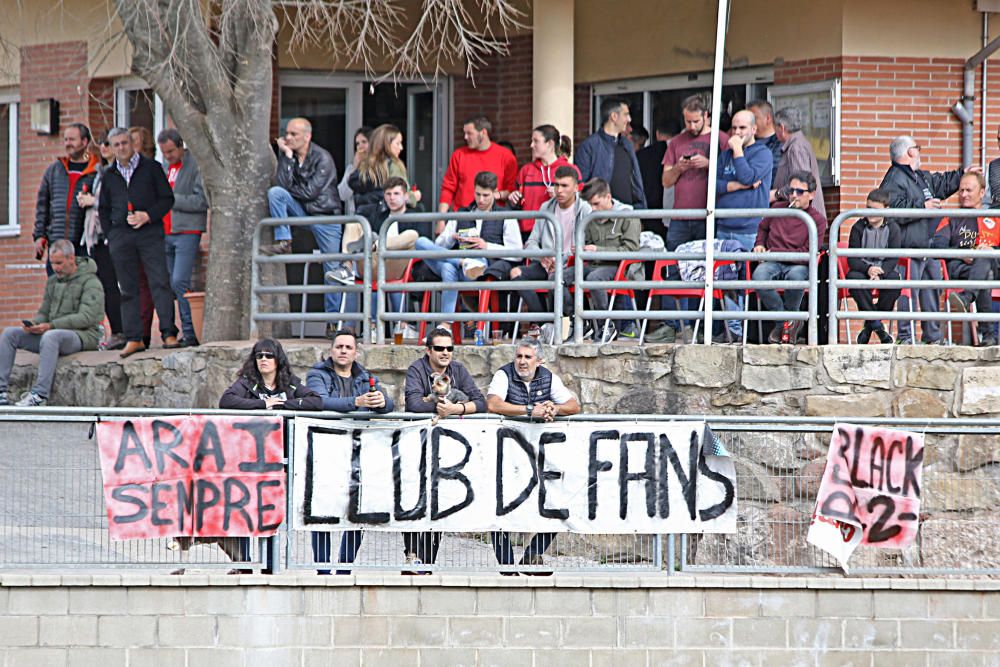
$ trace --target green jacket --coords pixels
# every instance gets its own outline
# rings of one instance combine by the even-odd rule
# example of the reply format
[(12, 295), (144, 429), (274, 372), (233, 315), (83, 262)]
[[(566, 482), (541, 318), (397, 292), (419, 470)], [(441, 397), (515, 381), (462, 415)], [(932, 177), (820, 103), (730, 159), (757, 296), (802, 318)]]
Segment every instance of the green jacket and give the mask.
[[(585, 233), (585, 244), (596, 246), (598, 251), (624, 251), (633, 252), (638, 250), (640, 245), (641, 221), (637, 219), (621, 218), (613, 218), (614, 213), (618, 211), (632, 211), (632, 206), (613, 200), (613, 208), (606, 213), (610, 216), (604, 219), (593, 219), (587, 227)], [(616, 261), (606, 261), (593, 262), (594, 265), (617, 265)]]
[(54, 329), (72, 330), (79, 336), (84, 350), (96, 350), (104, 332), (102, 326), (105, 304), (103, 287), (97, 275), (95, 262), (91, 259), (77, 256), (77, 271), (69, 278), (61, 278), (54, 274), (47, 281), (42, 302), (34, 321), (35, 324), (50, 323)]

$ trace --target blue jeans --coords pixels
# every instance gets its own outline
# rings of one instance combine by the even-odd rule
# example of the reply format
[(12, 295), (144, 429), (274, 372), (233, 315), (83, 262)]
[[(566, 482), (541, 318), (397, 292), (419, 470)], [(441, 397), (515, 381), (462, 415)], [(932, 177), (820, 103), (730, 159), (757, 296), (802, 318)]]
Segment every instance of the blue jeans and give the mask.
[[(465, 282), (470, 280), (465, 274), (461, 265), (461, 259), (455, 258), (446, 259), (422, 259), (434, 272), (440, 276), (443, 282)], [(443, 290), (442, 295), (442, 313), (454, 313), (457, 307), (458, 291), (454, 290)], [(445, 250), (426, 237), (419, 237), (416, 242), (415, 250)]]
[[(914, 280), (938, 280), (942, 279), (941, 265), (939, 259), (910, 259), (910, 278)], [(920, 306), (920, 312), (939, 312), (939, 305), (940, 291), (936, 289), (914, 289)], [(936, 342), (942, 338), (941, 323), (937, 321), (921, 321), (922, 335), (922, 342)], [(898, 335), (901, 340), (908, 340), (915, 337), (916, 332), (911, 330), (911, 320), (898, 320)], [(899, 312), (910, 311), (910, 296), (902, 295), (896, 304)]]
[(166, 258), (171, 287), (177, 300), (181, 323), (181, 329), (185, 340), (192, 341), (196, 339), (196, 334), (193, 327), (190, 303), (184, 295), (188, 292), (191, 286), (194, 263), (196, 259), (201, 237), (201, 233), (197, 234), (170, 234), (165, 237)]
[[(286, 190), (278, 186), (273, 186), (268, 191), (268, 198), (270, 215), (275, 218), (304, 217), (308, 215), (301, 204)], [(309, 227), (312, 232), (321, 253), (339, 253), (341, 249), (341, 242), (343, 231), (342, 225), (336, 224), (314, 224)], [(343, 296), (342, 292), (324, 294), (324, 309), (326, 313), (339, 312)], [(286, 224), (274, 227), (274, 237), (276, 241), (291, 240), (291, 229)], [(325, 273), (341, 265), (338, 261), (324, 262), (323, 269)], [(324, 284), (334, 284), (328, 282), (324, 279)]]
[[(778, 262), (761, 262), (753, 272), (753, 279), (764, 281), (777, 280), (800, 281), (808, 279), (808, 266), (800, 264), (794, 264)], [(758, 296), (764, 309), (768, 311), (799, 311), (804, 292), (800, 289), (785, 289), (783, 299), (776, 289), (757, 289)]]
[[(743, 249), (747, 251), (752, 249), (756, 241), (756, 232), (750, 233), (740, 233), (716, 229), (716, 238), (723, 240), (734, 240), (740, 243)], [(737, 293), (728, 291), (724, 293), (724, 310), (743, 311), (744, 296), (742, 292)], [(742, 338), (742, 322), (738, 320), (729, 320), (726, 324), (733, 338)], [(738, 262), (738, 271), (742, 280), (744, 262)]]
[[(362, 530), (343, 531), (339, 552), (338, 562), (343, 563), (353, 563), (361, 546)], [(331, 533), (312, 531), (311, 536), (312, 551), (315, 563), (329, 563), (331, 555)], [(319, 574), (329, 574), (331, 570), (319, 569)], [(338, 574), (349, 574), (348, 570), (338, 570)]]

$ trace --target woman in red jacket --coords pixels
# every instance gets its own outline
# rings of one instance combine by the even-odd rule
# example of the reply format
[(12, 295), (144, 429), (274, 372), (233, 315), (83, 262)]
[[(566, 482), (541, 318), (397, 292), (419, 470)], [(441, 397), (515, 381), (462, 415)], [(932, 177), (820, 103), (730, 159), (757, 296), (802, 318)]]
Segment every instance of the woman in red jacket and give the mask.
[[(572, 166), (567, 157), (572, 153), (572, 141), (567, 135), (561, 135), (554, 126), (548, 124), (535, 127), (532, 133), (530, 146), (533, 160), (521, 168), (515, 182), (515, 189), (507, 200), (511, 207), (527, 211), (537, 210), (553, 196), (552, 184), (555, 171), (560, 167), (566, 165)], [(519, 223), (523, 239), (526, 240), (536, 221), (532, 219), (521, 219)]]

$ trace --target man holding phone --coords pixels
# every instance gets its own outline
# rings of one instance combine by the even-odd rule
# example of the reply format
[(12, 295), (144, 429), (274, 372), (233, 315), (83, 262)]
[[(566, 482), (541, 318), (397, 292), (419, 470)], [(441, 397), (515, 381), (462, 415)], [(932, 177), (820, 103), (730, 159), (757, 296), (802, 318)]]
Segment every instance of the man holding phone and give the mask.
[(104, 332), (101, 324), (104, 318), (104, 289), (97, 275), (95, 261), (86, 257), (76, 257), (73, 244), (64, 238), (53, 242), (49, 248), (49, 258), (53, 271), (46, 284), (43, 299), (36, 316), (31, 320), (22, 320), (22, 326), (7, 327), (0, 338), (0, 405), (10, 405), (8, 393), (8, 381), (17, 349), (24, 349), (38, 353), (40, 357), (38, 374), (35, 384), (15, 405), (21, 407), (45, 406), (50, 392), (59, 356), (70, 354), (84, 350), (96, 350)]

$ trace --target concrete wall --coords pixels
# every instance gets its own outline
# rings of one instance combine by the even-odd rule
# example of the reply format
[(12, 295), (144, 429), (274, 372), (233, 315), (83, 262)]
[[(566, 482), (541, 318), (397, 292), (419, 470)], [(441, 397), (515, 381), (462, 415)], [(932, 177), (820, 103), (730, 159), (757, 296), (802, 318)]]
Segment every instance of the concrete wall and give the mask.
[(505, 667), (749, 665), (995, 665), (1000, 647), (1000, 584), (994, 581), (795, 579), (696, 576), (507, 578), (503, 577), (402, 577), (394, 574), (351, 577), (190, 575), (177, 577), (126, 575), (3, 575), (0, 579), (0, 662), (8, 667), (123, 666), (251, 667), (496, 665)]

